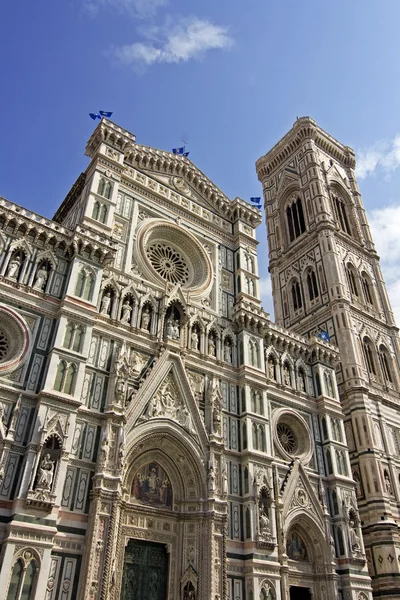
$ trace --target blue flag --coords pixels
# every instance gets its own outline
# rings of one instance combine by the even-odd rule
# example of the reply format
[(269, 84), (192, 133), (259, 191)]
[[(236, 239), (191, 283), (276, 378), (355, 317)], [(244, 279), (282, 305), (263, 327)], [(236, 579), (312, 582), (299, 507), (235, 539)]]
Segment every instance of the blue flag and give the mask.
[(109, 118), (111, 117), (113, 113), (112, 112), (104, 111), (99, 111), (99, 115), (101, 115), (103, 117)]
[(330, 342), (330, 337), (327, 331), (320, 331), (317, 335), (318, 338), (323, 340), (327, 342)]
[(255, 203), (260, 204), (261, 202), (261, 197), (250, 197), (250, 201), (253, 203)]
[(188, 157), (188, 156), (190, 153), (190, 151), (186, 152), (184, 152), (183, 155), (184, 157)]
[(183, 155), (185, 150), (184, 146), (179, 148), (173, 148), (172, 151), (174, 154)]
[(89, 116), (94, 120), (98, 119), (96, 118), (100, 119), (101, 119), (101, 118), (100, 114), (90, 113), (89, 112)]

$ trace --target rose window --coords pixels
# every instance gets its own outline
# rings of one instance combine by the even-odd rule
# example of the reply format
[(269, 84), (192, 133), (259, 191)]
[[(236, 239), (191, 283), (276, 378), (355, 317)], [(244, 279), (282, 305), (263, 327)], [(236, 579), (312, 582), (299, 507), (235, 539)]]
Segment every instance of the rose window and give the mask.
[(27, 358), (30, 342), (30, 330), (24, 318), (18, 313), (9, 307), (0, 304), (0, 376), (8, 374), (17, 368)]
[(213, 283), (213, 270), (210, 255), (198, 237), (187, 228), (179, 224), (165, 220), (149, 218), (144, 220), (138, 230), (133, 256), (139, 270), (145, 278), (164, 288), (167, 282), (173, 286), (179, 286), (193, 298), (200, 299), (209, 296)]
[(146, 253), (149, 259), (151, 264), (157, 273), (164, 279), (174, 284), (186, 284), (189, 280), (189, 269), (184, 259), (179, 252), (172, 247), (161, 243), (155, 243), (146, 249)]
[(8, 354), (10, 349), (10, 345), (8, 337), (6, 333), (3, 329), (0, 329), (0, 361), (1, 361), (5, 360)]
[(313, 447), (311, 431), (306, 421), (298, 412), (288, 408), (280, 408), (273, 411), (272, 419), (275, 445), (278, 452), (285, 460), (289, 460), (295, 457), (299, 458), (303, 464), (308, 464), (312, 458), (313, 452)]
[(284, 423), (278, 423), (277, 428), (277, 433), (279, 441), (285, 451), (292, 455), (295, 452), (297, 444), (296, 443), (296, 438), (294, 433), (288, 425)]

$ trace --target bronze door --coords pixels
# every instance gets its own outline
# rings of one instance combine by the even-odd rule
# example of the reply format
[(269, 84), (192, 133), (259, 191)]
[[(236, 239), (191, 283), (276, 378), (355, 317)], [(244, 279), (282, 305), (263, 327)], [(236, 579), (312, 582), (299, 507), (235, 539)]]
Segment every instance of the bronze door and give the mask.
[(121, 600), (167, 600), (168, 561), (166, 547), (161, 544), (136, 540), (130, 540), (125, 550), (124, 569), (122, 587)]

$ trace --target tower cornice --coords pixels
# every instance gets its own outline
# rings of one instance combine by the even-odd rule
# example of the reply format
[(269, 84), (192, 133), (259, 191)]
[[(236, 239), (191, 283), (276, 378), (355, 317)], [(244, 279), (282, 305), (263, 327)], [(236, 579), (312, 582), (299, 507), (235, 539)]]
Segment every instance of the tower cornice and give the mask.
[(321, 149), (329, 154), (345, 167), (354, 169), (356, 164), (354, 151), (349, 147), (343, 145), (317, 125), (315, 121), (309, 117), (302, 117), (297, 119), (292, 128), (267, 154), (259, 158), (256, 162), (256, 169), (260, 182), (277, 170), (306, 140), (311, 140)]

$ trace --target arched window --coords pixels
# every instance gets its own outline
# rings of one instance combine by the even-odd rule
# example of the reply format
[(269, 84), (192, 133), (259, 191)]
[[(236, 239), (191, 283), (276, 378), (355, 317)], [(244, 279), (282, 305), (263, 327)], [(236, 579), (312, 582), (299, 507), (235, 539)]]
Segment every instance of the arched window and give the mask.
[(331, 453), (329, 449), (326, 452), (327, 471), (327, 473), (328, 475), (333, 474), (333, 470)]
[(384, 345), (380, 345), (379, 350), (379, 357), (383, 374), (385, 381), (390, 382), (388, 383), (393, 383), (393, 379), (391, 371), (391, 359), (389, 354), (387, 350)]
[(26, 566), (21, 558), (14, 565), (12, 572), (10, 584), (8, 589), (7, 600), (32, 600), (36, 576), (38, 570), (36, 562), (34, 559), (30, 560)]
[(98, 220), (102, 223), (106, 223), (108, 211), (108, 207), (104, 204), (102, 204), (100, 210)]
[(321, 387), (321, 383), (319, 374), (318, 371), (315, 375), (316, 392), (317, 396), (320, 396), (322, 392)]
[(258, 449), (262, 451), (263, 452), (265, 452), (266, 449), (265, 444), (265, 433), (263, 425), (259, 424), (258, 427)]
[(247, 427), (246, 422), (243, 422), (242, 425), (242, 445), (243, 449), (247, 449)]
[(315, 271), (312, 270), (308, 272), (307, 277), (307, 284), (309, 297), (310, 301), (312, 301), (319, 296), (319, 293)]
[(75, 327), (73, 323), (68, 323), (66, 327), (63, 345), (66, 348), (70, 349), (72, 345), (73, 341), (73, 336), (75, 331)]
[(107, 181), (105, 185), (104, 192), (104, 194), (103, 194), (105, 198), (110, 199), (111, 197), (112, 190), (112, 186), (111, 182)]
[(362, 274), (361, 272), (361, 280), (363, 292), (366, 303), (372, 306), (373, 306), (373, 298), (371, 288), (372, 290), (372, 285), (370, 280), (367, 274), (363, 272)]
[(256, 394), (254, 390), (252, 388), (251, 393), (251, 411), (255, 413), (257, 412), (256, 401)]
[(287, 207), (286, 212), (288, 228), (290, 242), (292, 242), (303, 233), (306, 231), (302, 202), (300, 198), (297, 198), (291, 205)]
[(104, 196), (105, 198), (109, 199), (111, 198), (112, 188), (112, 183), (104, 178), (100, 178), (97, 193), (100, 195)]
[(249, 472), (247, 467), (245, 467), (244, 472), (244, 492), (245, 494), (249, 493)]
[(96, 201), (93, 206), (92, 218), (96, 220), (99, 218), (100, 208), (100, 202), (98, 201)]
[(75, 291), (75, 295), (89, 301), (92, 301), (95, 282), (95, 276), (91, 273), (86, 272), (85, 269), (81, 269), (78, 274), (76, 286)]
[(263, 395), (261, 391), (257, 391), (256, 394), (256, 403), (258, 408), (258, 412), (260, 415), (264, 415), (264, 410)]
[(333, 515), (335, 515), (339, 514), (339, 507), (338, 502), (337, 493), (334, 489), (332, 492), (332, 505)]
[(292, 297), (293, 309), (296, 311), (302, 308), (302, 298), (301, 293), (300, 286), (298, 281), (294, 281), (292, 284), (291, 289)]
[(247, 507), (245, 515), (245, 521), (246, 537), (247, 539), (251, 538), (251, 526), (250, 509)]
[(79, 297), (83, 297), (86, 279), (86, 273), (82, 268), (78, 274), (76, 286), (75, 291), (75, 295)]
[(63, 388), (66, 374), (67, 370), (67, 363), (63, 360), (61, 360), (58, 365), (54, 384), (54, 390), (62, 392)]
[(77, 368), (75, 364), (71, 363), (68, 367), (67, 373), (65, 378), (65, 382), (62, 390), (64, 393), (72, 395), (74, 393), (75, 385), (76, 380)]
[(357, 276), (354, 267), (349, 262), (346, 269), (349, 285), (350, 290), (352, 295), (357, 297), (358, 299), (359, 295), (359, 292), (357, 280)]
[(327, 418), (323, 417), (321, 423), (322, 424), (322, 428), (323, 436), (324, 440), (328, 439), (328, 433), (327, 428), (326, 419)]
[(256, 450), (258, 450), (258, 428), (256, 423), (253, 423), (252, 426), (252, 434), (253, 448)]
[(373, 354), (372, 345), (371, 341), (367, 338), (364, 338), (362, 345), (367, 369), (371, 374), (376, 375), (376, 371), (374, 358)]
[(348, 217), (345, 203), (342, 198), (333, 195), (334, 211), (335, 209), (336, 219), (341, 230), (351, 236), (351, 230)]
[(75, 328), (74, 337), (72, 346), (72, 350), (76, 352), (80, 352), (82, 348), (82, 344), (84, 336), (85, 330), (83, 326), (79, 326)]

